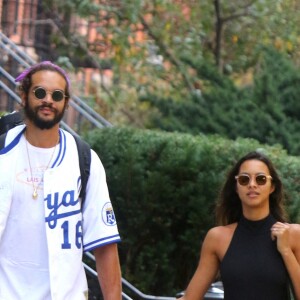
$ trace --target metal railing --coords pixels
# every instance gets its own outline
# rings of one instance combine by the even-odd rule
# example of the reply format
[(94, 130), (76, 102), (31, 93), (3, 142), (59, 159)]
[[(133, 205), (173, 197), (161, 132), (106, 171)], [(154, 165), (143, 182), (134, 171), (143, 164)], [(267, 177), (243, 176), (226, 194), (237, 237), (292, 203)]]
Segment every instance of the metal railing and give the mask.
[[(128, 290), (135, 295), (138, 299), (151, 300), (174, 300), (177, 298), (173, 297), (157, 296), (149, 295), (145, 294), (138, 289), (127, 281), (126, 279), (122, 278), (122, 282), (123, 290)], [(95, 263), (95, 259), (94, 255), (89, 252), (87, 252), (85, 256), (92, 260), (91, 261)], [(91, 274), (97, 275), (94, 270), (87, 265), (85, 264), (86, 268), (87, 266), (87, 271)], [(125, 296), (129, 298), (125, 298), (123, 299), (128, 299), (137, 300), (137, 298), (132, 299), (127, 295)]]
[[(100, 115), (98, 114), (82, 100), (76, 96), (72, 96), (70, 104), (76, 111), (95, 127), (100, 128), (111, 126), (113, 125)], [(0, 31), (0, 48), (17, 63), (24, 68), (32, 66), (35, 62), (31, 57), (24, 52)], [(177, 298), (173, 297), (155, 296), (145, 294), (129, 283), (126, 279), (122, 278), (122, 288), (135, 297), (136, 298), (132, 298), (123, 291), (122, 296), (124, 300), (135, 300), (139, 299), (144, 300), (173, 300)], [(0, 90), (2, 89), (14, 101), (19, 104), (22, 102), (20, 98), (15, 91), (16, 84), (12, 75), (5, 70), (4, 66), (0, 65)], [(84, 263), (85, 271), (96, 280), (97, 274), (95, 267)], [(75, 135), (79, 135), (75, 129), (71, 128), (65, 121), (61, 121), (61, 125), (70, 132)], [(83, 257), (89, 258), (93, 265), (95, 262), (95, 257), (90, 252), (86, 252)], [(5, 82), (1, 80), (3, 78)]]

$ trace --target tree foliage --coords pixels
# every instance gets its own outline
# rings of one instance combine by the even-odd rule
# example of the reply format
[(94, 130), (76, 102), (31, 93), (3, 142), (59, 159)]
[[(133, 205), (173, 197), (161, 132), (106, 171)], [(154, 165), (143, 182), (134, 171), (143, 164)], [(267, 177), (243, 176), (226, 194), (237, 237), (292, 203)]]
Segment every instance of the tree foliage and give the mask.
[(236, 87), (230, 79), (219, 74), (217, 70), (198, 62), (190, 61), (203, 82), (208, 82), (203, 89), (203, 93), (199, 96), (192, 95), (182, 103), (172, 99), (155, 96), (140, 97), (140, 101), (146, 101), (160, 112), (152, 115), (151, 120), (148, 124), (148, 128), (159, 128), (169, 131), (189, 132), (195, 134), (202, 133), (209, 134), (216, 133), (229, 138), (246, 137), (251, 137), (263, 143), (276, 144), (282, 144), (291, 154), (298, 154), (300, 150), (298, 135), (300, 124), (298, 116), (300, 110), (298, 98), (299, 92), (299, 80), (300, 72), (285, 55), (281, 54), (276, 50), (268, 48), (261, 48), (258, 67), (255, 73), (255, 80), (252, 86), (241, 88)]
[[(174, 100), (176, 102), (184, 102), (203, 89), (209, 81), (204, 82), (187, 58), (191, 58), (199, 64), (204, 62), (215, 67), (221, 75), (229, 76), (240, 82), (255, 70), (259, 63), (261, 46), (274, 46), (279, 51), (289, 54), (291, 59), (298, 65), (299, 45), (299, 30), (297, 13), (299, 5), (297, 0), (271, 0), (197, 1), (193, 0), (179, 1), (167, 1), (163, 0), (149, 1), (134, 0), (118, 1), (69, 1), (47, 0), (43, 5), (61, 30), (55, 33), (56, 50), (60, 56), (70, 56), (73, 63), (78, 66), (91, 66), (103, 72), (103, 68), (111, 68), (114, 75), (113, 85), (109, 87), (102, 84), (99, 97), (105, 102), (105, 110), (100, 107), (94, 107), (114, 124), (129, 124), (140, 127), (145, 126), (152, 111), (145, 101), (139, 102), (139, 97), (155, 96)], [(94, 24), (97, 38), (93, 43), (86, 36), (78, 31), (82, 24)], [(71, 27), (71, 16), (81, 20)], [(251, 84), (252, 80), (247, 79), (246, 83)]]

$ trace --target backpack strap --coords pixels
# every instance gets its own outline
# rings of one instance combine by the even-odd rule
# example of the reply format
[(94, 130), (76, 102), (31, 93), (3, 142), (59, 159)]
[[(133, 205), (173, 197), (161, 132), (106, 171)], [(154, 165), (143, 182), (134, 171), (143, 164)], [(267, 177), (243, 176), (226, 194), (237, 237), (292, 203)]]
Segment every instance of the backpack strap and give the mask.
[(82, 184), (80, 193), (79, 197), (81, 198), (81, 205), (82, 207), (85, 200), (87, 183), (90, 173), (91, 154), (91, 150), (89, 145), (84, 141), (80, 138), (75, 135), (74, 134), (75, 141), (76, 141), (79, 159), (79, 164), (81, 176), (81, 184)]
[(0, 150), (4, 148), (5, 144), (6, 134), (6, 132), (0, 135)]
[(1, 117), (0, 118), (0, 134), (6, 133), (9, 129), (13, 128), (18, 125), (23, 124), (23, 117), (22, 113), (18, 111), (14, 111), (14, 112), (7, 114)]

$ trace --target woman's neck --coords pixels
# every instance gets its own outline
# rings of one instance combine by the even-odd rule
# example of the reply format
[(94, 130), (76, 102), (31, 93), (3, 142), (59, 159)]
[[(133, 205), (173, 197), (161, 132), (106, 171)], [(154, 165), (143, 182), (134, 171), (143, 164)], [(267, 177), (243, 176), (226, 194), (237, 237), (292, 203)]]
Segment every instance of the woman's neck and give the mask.
[(244, 209), (243, 211), (243, 215), (246, 219), (254, 221), (260, 220), (265, 218), (270, 214), (270, 210), (268, 209), (260, 209), (262, 210), (254, 209)]

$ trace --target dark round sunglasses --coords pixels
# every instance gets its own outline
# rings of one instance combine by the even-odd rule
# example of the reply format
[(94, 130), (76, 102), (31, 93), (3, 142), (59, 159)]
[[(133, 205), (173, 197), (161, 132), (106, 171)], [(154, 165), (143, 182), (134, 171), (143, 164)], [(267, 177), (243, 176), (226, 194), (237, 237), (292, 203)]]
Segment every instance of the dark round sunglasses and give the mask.
[[(251, 176), (247, 174), (243, 174), (235, 176), (235, 178), (240, 185), (244, 186), (248, 185), (251, 179)], [(258, 186), (259, 185), (264, 185), (266, 184), (268, 179), (272, 179), (273, 178), (269, 175), (259, 174), (257, 175), (255, 175), (255, 180)]]
[(46, 90), (46, 89), (42, 87), (38, 87), (33, 90), (33, 93), (37, 99), (41, 100), (45, 98), (47, 94), (47, 93), (51, 94), (53, 101), (58, 102), (64, 99), (67, 96), (62, 92), (64, 91), (59, 90), (55, 90), (51, 92)]

